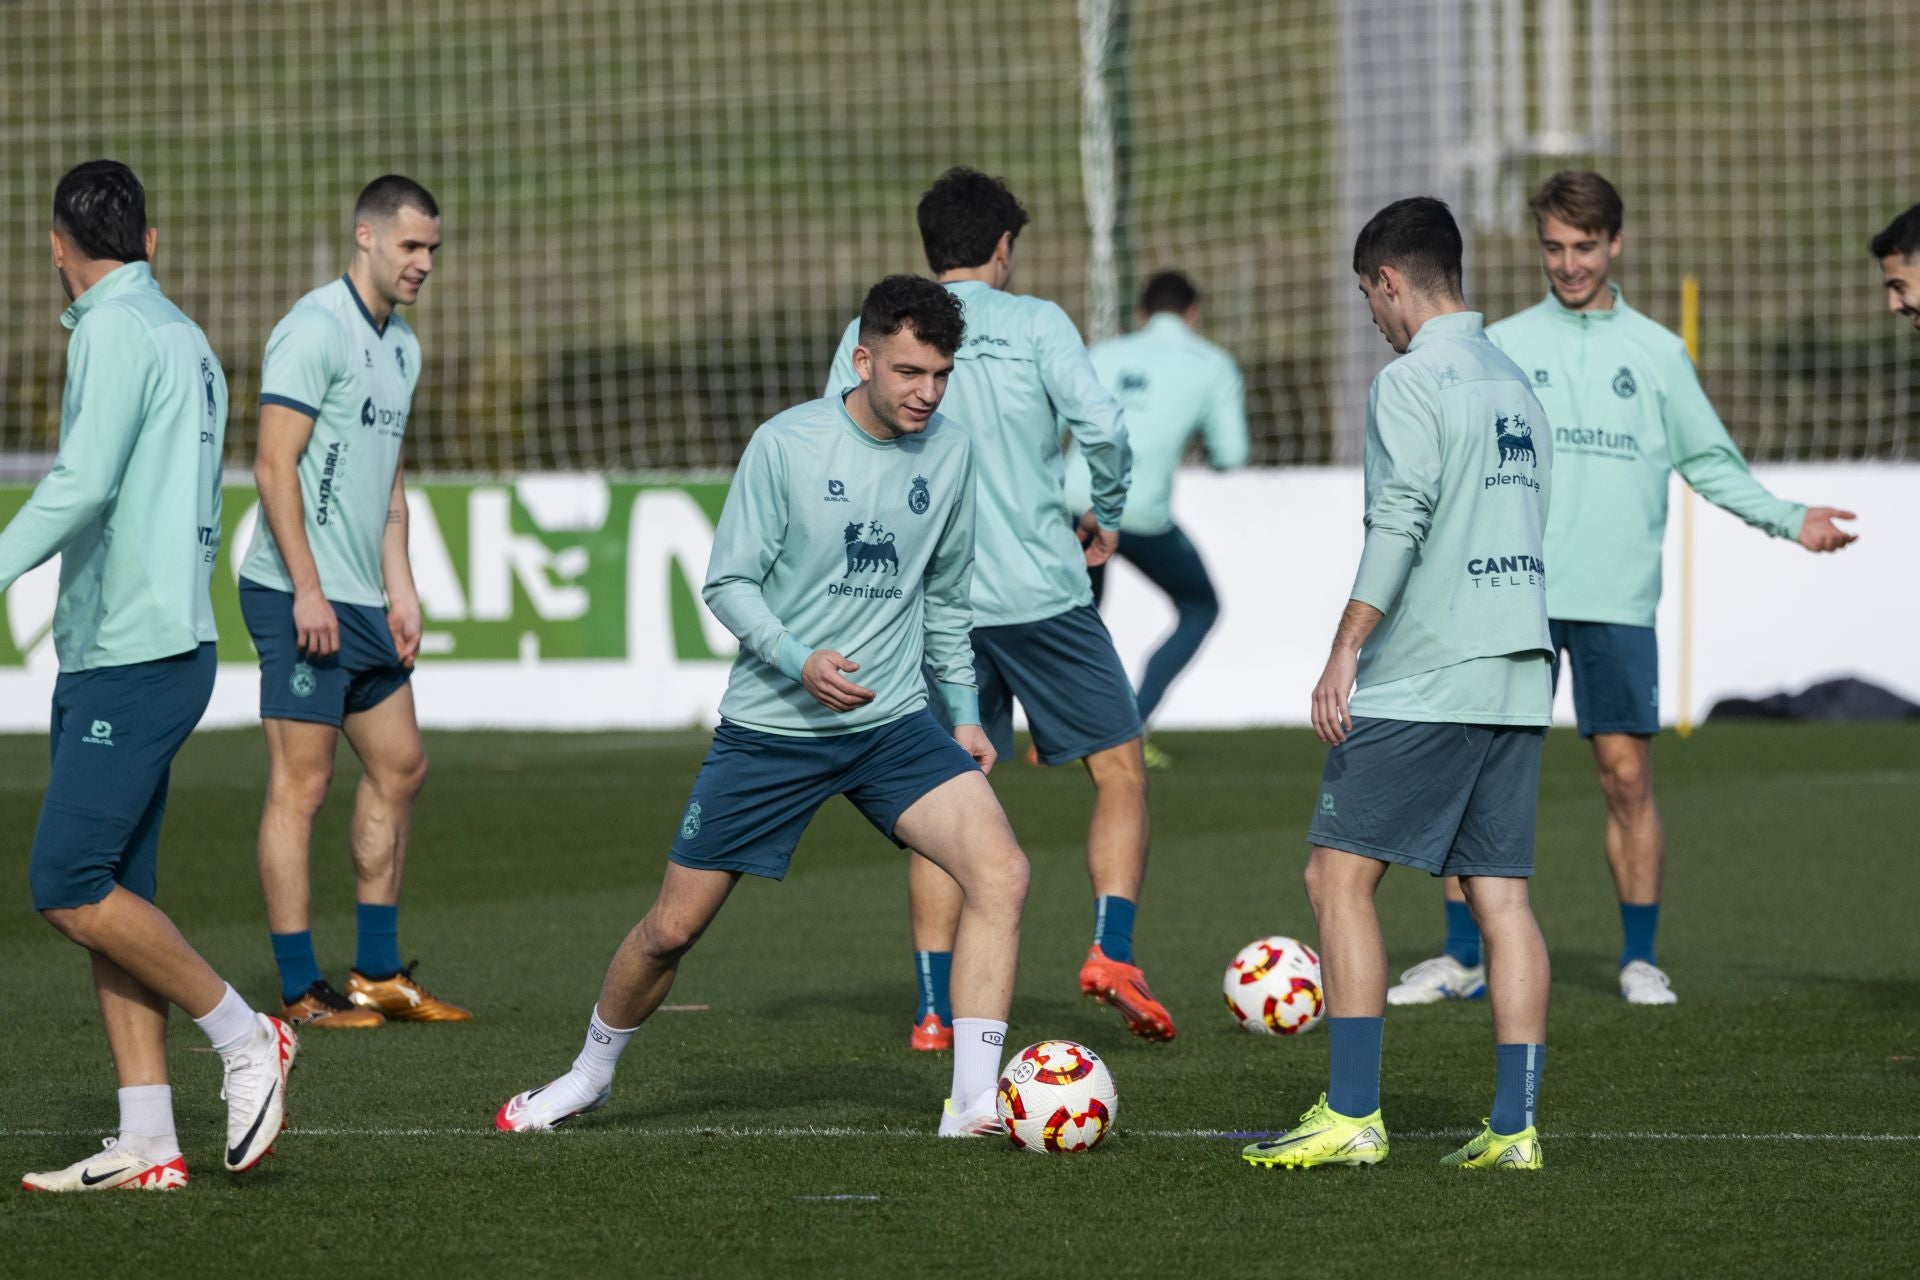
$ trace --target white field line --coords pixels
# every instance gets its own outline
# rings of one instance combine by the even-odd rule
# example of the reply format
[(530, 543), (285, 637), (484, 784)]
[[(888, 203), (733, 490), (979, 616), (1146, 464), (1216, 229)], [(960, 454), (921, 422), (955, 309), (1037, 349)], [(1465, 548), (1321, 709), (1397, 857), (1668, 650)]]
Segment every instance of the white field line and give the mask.
[[(934, 1138), (931, 1127), (769, 1126), (695, 1126), (627, 1129), (594, 1125), (588, 1129), (562, 1130), (553, 1135), (564, 1138), (570, 1134), (646, 1138), (716, 1137), (734, 1139), (833, 1138), (837, 1139)], [(1920, 1134), (1813, 1132), (1711, 1133), (1643, 1130), (1601, 1131), (1561, 1131), (1550, 1128), (1542, 1135), (1557, 1140), (1604, 1142), (1626, 1141), (1920, 1143)], [(464, 1127), (288, 1127), (287, 1135), (332, 1138), (415, 1138), (490, 1137), (494, 1130), (484, 1122)], [(1139, 1130), (1119, 1128), (1129, 1136), (1156, 1139), (1239, 1141), (1278, 1136), (1277, 1132), (1200, 1129)], [(0, 1129), (0, 1137), (103, 1137), (112, 1134), (106, 1129)], [(1465, 1139), (1479, 1131), (1464, 1129), (1392, 1130), (1392, 1136), (1415, 1140)]]

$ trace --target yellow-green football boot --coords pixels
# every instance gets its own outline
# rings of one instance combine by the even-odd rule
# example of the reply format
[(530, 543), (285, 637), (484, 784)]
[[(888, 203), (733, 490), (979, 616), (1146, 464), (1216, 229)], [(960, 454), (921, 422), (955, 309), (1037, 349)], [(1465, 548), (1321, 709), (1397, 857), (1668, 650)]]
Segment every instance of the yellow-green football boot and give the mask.
[(1492, 1133), (1489, 1121), (1483, 1119), (1483, 1131), (1457, 1151), (1441, 1159), (1441, 1164), (1470, 1169), (1523, 1170), (1542, 1170), (1544, 1161), (1542, 1147), (1536, 1128), (1531, 1126), (1514, 1135), (1500, 1135)]
[(1347, 1117), (1331, 1110), (1323, 1093), (1318, 1102), (1300, 1117), (1299, 1123), (1280, 1138), (1255, 1142), (1243, 1148), (1242, 1158), (1252, 1166), (1302, 1168), (1324, 1165), (1368, 1166), (1379, 1163), (1388, 1153), (1388, 1138), (1379, 1109), (1365, 1117)]

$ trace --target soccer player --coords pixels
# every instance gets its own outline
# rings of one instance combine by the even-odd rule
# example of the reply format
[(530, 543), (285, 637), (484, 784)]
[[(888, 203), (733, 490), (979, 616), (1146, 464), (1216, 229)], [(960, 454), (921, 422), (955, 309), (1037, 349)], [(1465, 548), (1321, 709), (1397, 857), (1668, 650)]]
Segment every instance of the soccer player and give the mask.
[(53, 469), (0, 534), (0, 592), (57, 553), (62, 557), (53, 635), (59, 663), (51, 716), (52, 767), (28, 866), (34, 905), (51, 925), (89, 952), (93, 984), (119, 1084), (119, 1129), (102, 1152), (59, 1170), (26, 1174), (23, 1187), (38, 1191), (173, 1190), (187, 1186), (188, 1172), (176, 1133), (165, 1044), (170, 1004), (192, 1016), (224, 1063), (228, 1171), (249, 1170), (269, 1152), (283, 1125), (285, 1089), (297, 1042), (287, 1023), (252, 1010), (185, 940), (155, 903), (159, 839), (172, 761), (208, 705), (214, 681), (216, 629), (208, 592), (221, 536), (221, 465), (228, 400), (224, 373), (200, 329), (159, 290), (150, 265), (158, 234), (148, 225), (143, 187), (127, 165), (99, 159), (69, 170), (55, 189), (51, 242), (53, 262), (70, 303), (62, 319), (70, 337), (59, 446)]
[(1317, 735), (1331, 744), (1312, 825), (1305, 883), (1320, 933), (1331, 1059), (1330, 1086), (1292, 1132), (1244, 1148), (1245, 1160), (1266, 1166), (1374, 1165), (1389, 1153), (1380, 1107), (1380, 1051), (1388, 971), (1373, 896), (1390, 863), (1459, 877), (1487, 939), (1497, 1064), (1495, 1099), (1487, 1128), (1443, 1164), (1538, 1170), (1542, 1154), (1533, 1115), (1544, 1058), (1549, 969), (1546, 949), (1529, 904), (1541, 751), (1552, 710), (1543, 536), (1551, 489), (1552, 447), (1547, 420), (1519, 368), (1491, 344), (1461, 294), (1462, 238), (1445, 204), (1423, 196), (1387, 205), (1360, 232), (1352, 261), (1375, 324), (1400, 357), (1377, 375), (1370, 393), (1365, 460), (1365, 543), (1356, 578), (1310, 708)]
[[(390, 174), (364, 188), (353, 212), (354, 252), (345, 275), (303, 296), (269, 336), (262, 372), (259, 439), (255, 467), (262, 513), (240, 572), (241, 609), (261, 662), (261, 713), (270, 769), (256, 852), (287, 1021), (323, 1029), (373, 1028), (390, 1019), (430, 1022), (469, 1020), (472, 1013), (430, 994), (399, 961), (397, 915), (412, 809), (428, 772), (410, 682), (422, 632), (420, 608), (410, 568), (401, 451), (422, 357), (417, 339), (396, 308), (416, 302), (442, 239), (438, 205), (421, 184)], [(337, 739), (343, 731), (365, 771), (356, 791), (349, 837), (356, 883), (357, 950), (344, 997), (318, 967), (310, 929), (310, 851), (312, 824), (328, 793)]]
[[(984, 728), (1000, 758), (1012, 751), (1013, 698), (1024, 705), (1041, 762), (1051, 765), (1080, 759), (1096, 788), (1086, 856), (1094, 897), (1095, 936), (1079, 975), (1082, 992), (1117, 1007), (1134, 1035), (1171, 1040), (1174, 1024), (1133, 961), (1132, 928), (1147, 861), (1149, 826), (1141, 723), (1128, 678), (1094, 604), (1086, 569), (1103, 564), (1117, 546), (1130, 464), (1121, 410), (1099, 381), (1071, 319), (1053, 302), (1010, 294), (1016, 239), (1029, 217), (1002, 180), (963, 167), (949, 170), (921, 197), (916, 214), (929, 267), (963, 307), (968, 331), (948, 391), (947, 414), (972, 438), (981, 505), (973, 596), (972, 646)], [(916, 1050), (943, 1050), (950, 1043), (946, 986), (961, 903), (960, 887), (924, 858), (912, 858), (908, 878), (919, 1001), (909, 1043)], [(1090, 468), (1095, 531), (1083, 551), (1066, 510), (1059, 434), (1063, 421)], [(849, 325), (828, 377), (830, 396), (854, 386), (859, 321)]]
[[(722, 719), (680, 825), (657, 899), (616, 951), (580, 1052), (567, 1074), (505, 1102), (494, 1118), (501, 1131), (543, 1130), (607, 1102), (618, 1057), (669, 991), (682, 958), (715, 917), (743, 872), (780, 880), (811, 817), (831, 797), (844, 794), (882, 834), (921, 853), (959, 883), (964, 898), (953, 971), (956, 1016), (952, 1085), (938, 1132), (953, 1137), (1002, 1132), (994, 1096), (1016, 962), (1028, 867), (983, 772), (995, 759), (980, 719), (968, 637), (975, 506), (973, 446), (966, 432), (937, 412), (964, 332), (960, 307), (946, 291), (924, 278), (892, 275), (872, 288), (862, 308), (854, 390), (791, 408), (759, 427), (745, 451), (722, 511), (702, 596), (742, 644), (720, 707)], [(928, 710), (927, 665), (955, 730), (949, 737)]]
[[(1838, 550), (1855, 539), (1833, 523), (1853, 515), (1830, 507), (1809, 508), (1773, 496), (1756, 480), (1706, 397), (1682, 339), (1627, 305), (1610, 273), (1621, 249), (1622, 201), (1612, 185), (1596, 172), (1562, 172), (1546, 180), (1531, 202), (1550, 291), (1542, 302), (1488, 328), (1488, 337), (1523, 368), (1555, 425), (1557, 500), (1547, 529), (1548, 599), (1555, 653), (1568, 653), (1579, 734), (1589, 740), (1607, 808), (1605, 848), (1620, 903), (1623, 939), (1618, 986), (1627, 1003), (1671, 1005), (1677, 998), (1656, 959), (1655, 938), (1665, 857), (1664, 836), (1652, 789), (1651, 742), (1659, 727), (1656, 617), (1670, 473), (1675, 470), (1706, 499), (1777, 538), (1796, 539), (1811, 552)], [(1446, 882), (1447, 935), (1443, 954), (1410, 968), (1388, 995), (1394, 1005), (1478, 996), (1485, 984), (1480, 937), (1455, 881)]]
[[(1175, 628), (1150, 657), (1135, 696), (1142, 723), (1148, 725), (1172, 682), (1191, 661), (1220, 614), (1218, 601), (1204, 562), (1172, 516), (1172, 490), (1176, 470), (1196, 435), (1203, 442), (1209, 464), (1219, 472), (1243, 467), (1250, 452), (1241, 375), (1231, 355), (1195, 333), (1201, 295), (1186, 276), (1167, 270), (1150, 277), (1141, 293), (1136, 332), (1095, 345), (1088, 354), (1099, 376), (1123, 406), (1134, 465), (1116, 555), (1134, 565), (1169, 598), (1176, 611)], [(1068, 453), (1066, 493), (1083, 537), (1090, 537), (1096, 525), (1091, 513), (1091, 472), (1080, 452)], [(1167, 768), (1172, 760), (1147, 737), (1142, 743), (1149, 768)], [(1105, 565), (1089, 570), (1096, 604), (1103, 594)]]
[(1891, 313), (1907, 317), (1916, 330), (1920, 330), (1920, 204), (1916, 204), (1899, 215), (1870, 242), (1870, 251), (1879, 264), (1887, 294), (1887, 306)]

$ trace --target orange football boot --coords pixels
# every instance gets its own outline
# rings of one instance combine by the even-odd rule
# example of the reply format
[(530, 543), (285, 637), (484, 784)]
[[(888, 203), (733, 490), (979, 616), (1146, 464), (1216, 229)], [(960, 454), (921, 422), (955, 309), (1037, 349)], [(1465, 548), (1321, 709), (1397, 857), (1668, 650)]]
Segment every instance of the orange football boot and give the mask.
[(391, 977), (378, 980), (369, 979), (357, 971), (350, 971), (348, 982), (348, 998), (356, 1004), (383, 1013), (388, 1020), (434, 1022), (464, 1022), (474, 1018), (471, 1011), (439, 999), (413, 980), (412, 974), (419, 961), (414, 961)]
[(295, 1000), (284, 1002), (280, 1018), (300, 1031), (310, 1027), (324, 1029), (359, 1029), (376, 1027), (386, 1023), (387, 1017), (377, 1008), (354, 1003), (331, 986), (325, 979), (321, 979)]
[(910, 1049), (917, 1051), (940, 1051), (951, 1050), (953, 1046), (953, 1033), (951, 1027), (941, 1021), (937, 1013), (930, 1010), (921, 1021), (912, 1028), (910, 1039)]
[(1082, 993), (1119, 1010), (1131, 1034), (1152, 1041), (1171, 1041), (1175, 1036), (1175, 1028), (1169, 1012), (1152, 994), (1139, 967), (1113, 960), (1096, 944), (1090, 948), (1079, 977)]

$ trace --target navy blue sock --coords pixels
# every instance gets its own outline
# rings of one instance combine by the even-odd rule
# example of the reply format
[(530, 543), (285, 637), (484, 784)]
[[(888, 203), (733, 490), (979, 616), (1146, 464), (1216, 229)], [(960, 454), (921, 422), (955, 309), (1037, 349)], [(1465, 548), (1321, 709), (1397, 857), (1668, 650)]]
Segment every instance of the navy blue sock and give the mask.
[(1132, 934), (1137, 905), (1129, 899), (1112, 895), (1104, 895), (1095, 899), (1095, 942), (1107, 957), (1124, 964), (1133, 964)]
[(1480, 966), (1482, 955), (1481, 935), (1468, 903), (1445, 900), (1446, 937), (1444, 953), (1468, 968)]
[(288, 1002), (296, 1000), (316, 982), (322, 981), (324, 976), (317, 965), (310, 930), (291, 933), (274, 933), (269, 935), (275, 962), (280, 974), (283, 999)]
[(1539, 1080), (1543, 1071), (1546, 1046), (1539, 1044), (1496, 1044), (1496, 1093), (1489, 1125), (1494, 1134), (1506, 1136), (1516, 1134), (1534, 1125)]
[(355, 970), (366, 977), (376, 979), (388, 978), (399, 972), (401, 965), (397, 943), (397, 905), (361, 904), (356, 904), (356, 922), (357, 934)]
[(943, 1024), (951, 1025), (952, 1019), (949, 991), (952, 952), (916, 951), (914, 955), (915, 970), (920, 993), (920, 1001), (915, 1017), (916, 1024), (924, 1019), (928, 1011), (937, 1014)]
[(1380, 1017), (1329, 1017), (1326, 1022), (1330, 1043), (1330, 1081), (1327, 1096), (1328, 1106), (1338, 1114), (1353, 1118), (1367, 1117), (1380, 1108), (1380, 1067), (1384, 1020)]
[(1623, 932), (1623, 946), (1619, 960), (1620, 968), (1635, 960), (1643, 960), (1650, 964), (1655, 964), (1655, 938), (1660, 907), (1658, 903), (1648, 904), (1636, 904), (1620, 903), (1620, 910)]

